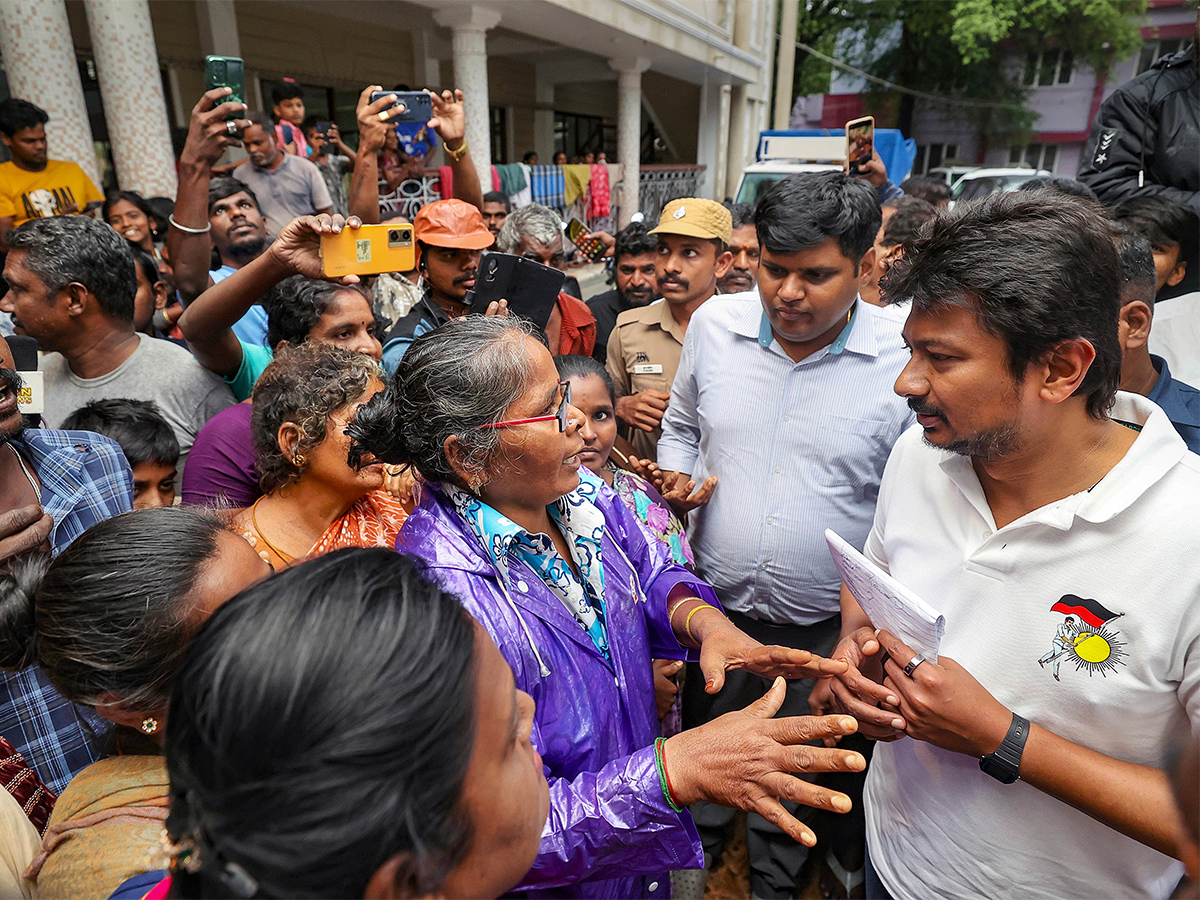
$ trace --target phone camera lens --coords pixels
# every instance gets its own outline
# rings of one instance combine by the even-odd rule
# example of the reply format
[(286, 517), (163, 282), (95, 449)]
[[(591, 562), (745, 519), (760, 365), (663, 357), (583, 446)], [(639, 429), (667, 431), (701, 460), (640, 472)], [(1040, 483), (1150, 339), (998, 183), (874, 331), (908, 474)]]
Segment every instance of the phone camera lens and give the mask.
[(388, 238), (389, 242), (399, 242), (401, 239), (401, 235), (400, 231), (396, 230), (389, 230), (388, 234)]

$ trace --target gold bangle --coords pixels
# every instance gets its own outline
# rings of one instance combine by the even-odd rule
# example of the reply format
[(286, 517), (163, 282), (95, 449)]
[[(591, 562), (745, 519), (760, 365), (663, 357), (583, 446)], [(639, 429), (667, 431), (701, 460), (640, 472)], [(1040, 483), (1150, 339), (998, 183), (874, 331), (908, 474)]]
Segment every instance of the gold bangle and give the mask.
[(443, 145), (446, 153), (453, 162), (459, 162), (467, 151), (467, 141), (464, 136), (462, 143), (458, 149), (451, 149), (444, 142)]
[(685, 603), (692, 600), (699, 600), (700, 598), (692, 596), (687, 596), (675, 602), (676, 603), (668, 610), (668, 622), (672, 621), (676, 612)]
[(685, 620), (685, 633), (688, 638), (695, 643), (700, 643), (692, 634), (690, 630), (690, 622), (693, 616), (704, 609), (710, 609), (717, 610), (712, 605), (705, 603), (690, 611)]

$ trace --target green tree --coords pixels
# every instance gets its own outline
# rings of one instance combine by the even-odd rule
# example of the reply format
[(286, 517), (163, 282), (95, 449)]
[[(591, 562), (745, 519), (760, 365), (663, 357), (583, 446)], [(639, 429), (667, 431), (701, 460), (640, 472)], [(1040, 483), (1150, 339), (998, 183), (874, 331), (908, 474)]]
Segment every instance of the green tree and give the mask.
[[(1131, 54), (1143, 44), (1135, 17), (1145, 11), (1145, 0), (876, 0), (872, 16), (864, 19), (854, 28), (858, 37), (844, 48), (844, 58), (854, 66), (905, 88), (955, 99), (946, 105), (953, 115), (969, 119), (985, 139), (1001, 135), (1019, 142), (1029, 131), (1036, 116), (1024, 106), (1031, 90), (1021, 77), (1027, 58), (1051, 47), (1072, 55), (1075, 64), (1085, 63), (1104, 75), (1113, 61)], [(907, 134), (911, 131), (915, 96), (876, 86), (871, 92), (871, 105), (878, 107), (889, 101), (898, 102), (898, 127)]]

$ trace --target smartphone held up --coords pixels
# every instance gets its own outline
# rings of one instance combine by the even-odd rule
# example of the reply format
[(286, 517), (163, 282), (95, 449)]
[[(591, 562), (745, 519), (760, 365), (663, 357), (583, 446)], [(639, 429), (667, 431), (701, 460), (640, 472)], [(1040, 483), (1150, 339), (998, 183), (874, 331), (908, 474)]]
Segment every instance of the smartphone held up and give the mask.
[(863, 165), (867, 163), (872, 159), (874, 151), (874, 137), (875, 121), (872, 115), (848, 121), (845, 127), (847, 142), (848, 173), (853, 176), (861, 174)]
[(338, 234), (322, 234), (320, 240), (322, 271), (326, 278), (340, 278), (351, 274), (361, 276), (395, 272), (409, 272), (416, 267), (412, 224), (384, 223), (363, 225), (355, 229), (343, 228)]

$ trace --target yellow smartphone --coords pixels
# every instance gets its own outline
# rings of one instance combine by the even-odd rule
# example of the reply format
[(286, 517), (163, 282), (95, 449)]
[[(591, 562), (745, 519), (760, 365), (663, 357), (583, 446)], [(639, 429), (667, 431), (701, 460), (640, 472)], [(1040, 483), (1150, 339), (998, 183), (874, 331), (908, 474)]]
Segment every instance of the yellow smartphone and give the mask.
[(857, 175), (861, 173), (861, 166), (869, 162), (872, 158), (874, 150), (874, 139), (875, 121), (873, 116), (866, 116), (846, 122), (845, 128), (847, 140), (847, 148), (848, 170), (850, 175)]
[(363, 225), (356, 229), (347, 227), (337, 234), (322, 234), (320, 241), (323, 274), (330, 278), (338, 278), (351, 274), (363, 276), (392, 272), (407, 272), (416, 268), (413, 229), (411, 224), (384, 223)]

